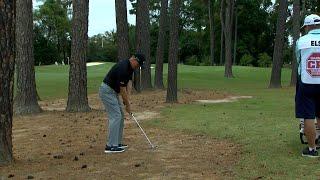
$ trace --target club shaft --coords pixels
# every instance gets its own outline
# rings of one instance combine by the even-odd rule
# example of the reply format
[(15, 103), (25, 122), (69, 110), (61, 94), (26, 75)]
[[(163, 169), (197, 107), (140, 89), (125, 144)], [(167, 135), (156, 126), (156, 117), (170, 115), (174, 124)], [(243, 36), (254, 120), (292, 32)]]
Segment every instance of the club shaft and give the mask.
[(139, 122), (138, 122), (133, 114), (131, 114), (131, 115), (138, 126), (148, 141), (152, 148), (155, 146), (153, 145), (148, 137), (141, 126), (140, 126)]

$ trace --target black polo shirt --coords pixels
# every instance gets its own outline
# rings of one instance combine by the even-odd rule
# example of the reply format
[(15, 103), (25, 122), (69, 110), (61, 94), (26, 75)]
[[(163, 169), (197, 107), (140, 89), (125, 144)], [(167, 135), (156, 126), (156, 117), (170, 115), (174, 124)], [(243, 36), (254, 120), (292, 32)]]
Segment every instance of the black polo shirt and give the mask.
[(131, 66), (130, 61), (127, 59), (119, 62), (113, 66), (104, 79), (103, 82), (112, 88), (115, 92), (120, 93), (120, 86), (122, 87), (126, 87), (129, 81), (130, 80), (132, 79), (133, 69)]

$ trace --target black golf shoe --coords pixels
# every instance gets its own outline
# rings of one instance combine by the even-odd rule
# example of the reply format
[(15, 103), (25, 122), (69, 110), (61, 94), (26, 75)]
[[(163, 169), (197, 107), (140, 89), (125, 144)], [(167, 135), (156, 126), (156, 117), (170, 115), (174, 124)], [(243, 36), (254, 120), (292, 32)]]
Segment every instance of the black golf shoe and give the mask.
[(125, 151), (125, 149), (117, 146), (106, 146), (105, 151), (103, 152), (108, 153), (121, 153)]
[(306, 157), (310, 157), (315, 158), (319, 157), (318, 152), (317, 150), (312, 150), (311, 152), (307, 146), (304, 150), (303, 148), (302, 155), (302, 156)]

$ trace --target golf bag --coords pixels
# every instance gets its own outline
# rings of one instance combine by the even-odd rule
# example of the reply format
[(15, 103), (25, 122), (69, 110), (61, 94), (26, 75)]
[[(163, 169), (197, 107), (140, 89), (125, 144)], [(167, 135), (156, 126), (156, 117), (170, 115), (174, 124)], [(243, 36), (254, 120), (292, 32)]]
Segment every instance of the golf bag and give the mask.
[[(304, 119), (300, 119), (300, 126), (299, 124), (300, 132), (300, 139), (302, 144), (308, 144), (306, 137), (304, 133)], [(317, 124), (315, 119), (316, 131), (316, 144), (319, 145), (320, 143), (320, 128)]]

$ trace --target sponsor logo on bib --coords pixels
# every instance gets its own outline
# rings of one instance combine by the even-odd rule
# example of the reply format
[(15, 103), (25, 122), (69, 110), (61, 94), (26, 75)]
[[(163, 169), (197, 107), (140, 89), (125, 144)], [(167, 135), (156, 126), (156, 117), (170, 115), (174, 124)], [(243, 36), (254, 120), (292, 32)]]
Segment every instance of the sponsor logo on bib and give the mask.
[(308, 73), (311, 77), (318, 78), (320, 77), (320, 53), (314, 53), (310, 56), (309, 57), (306, 62), (307, 64), (306, 69)]

